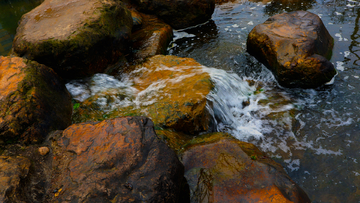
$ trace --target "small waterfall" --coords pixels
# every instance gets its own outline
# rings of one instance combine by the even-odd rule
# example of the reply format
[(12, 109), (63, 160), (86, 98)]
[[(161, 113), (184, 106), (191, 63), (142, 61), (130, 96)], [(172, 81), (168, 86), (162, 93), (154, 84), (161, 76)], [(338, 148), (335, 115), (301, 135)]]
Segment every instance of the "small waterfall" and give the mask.
[[(266, 86), (263, 87), (263, 82), (246, 77), (241, 78), (235, 73), (230, 73), (220, 69), (210, 68), (204, 68), (210, 75), (215, 86), (211, 93), (207, 96), (208, 102), (207, 108), (211, 113), (214, 118), (217, 131), (228, 132), (240, 140), (247, 141), (250, 139), (254, 139), (258, 140), (264, 136), (264, 134), (269, 133), (274, 129), (269, 126), (270, 121), (265, 119), (269, 114), (279, 112), (291, 110), (294, 106), (288, 103), (276, 107), (272, 107), (274, 103), (269, 100), (269, 96), (265, 93), (268, 91)], [(269, 73), (267, 77), (273, 77)], [(272, 78), (267, 78), (265, 79), (269, 80)]]

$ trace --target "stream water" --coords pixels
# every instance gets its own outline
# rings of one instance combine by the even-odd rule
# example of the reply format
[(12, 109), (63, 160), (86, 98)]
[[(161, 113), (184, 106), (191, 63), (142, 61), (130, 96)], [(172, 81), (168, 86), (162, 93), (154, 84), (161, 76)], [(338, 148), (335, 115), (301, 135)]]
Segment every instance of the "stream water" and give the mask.
[[(313, 202), (350, 203), (360, 202), (360, 125), (360, 93), (356, 90), (360, 88), (360, 21), (360, 0), (336, 0), (326, 1), (320, 0), (308, 1), (284, 0), (263, 2), (238, 1), (217, 5), (211, 21), (185, 30), (174, 31), (175, 37), (168, 50), (171, 55), (193, 58), (203, 65), (203, 69), (209, 73), (215, 85), (214, 89), (208, 96), (208, 107), (214, 118), (216, 130), (230, 133), (239, 140), (251, 142), (267, 153), (276, 161), (282, 164), (292, 179), (305, 190)], [(322, 88), (305, 90), (284, 88), (279, 86), (270, 71), (246, 52), (246, 38), (251, 29), (273, 15), (294, 10), (307, 10), (320, 16), (329, 32), (335, 41), (331, 61), (339, 72), (333, 83)], [(137, 91), (131, 88), (131, 81), (125, 77), (119, 78), (102, 74), (97, 74), (90, 79), (70, 82), (66, 85), (76, 101), (82, 101), (91, 95), (108, 88), (115, 88), (123, 95), (130, 95)], [(21, 15), (37, 5), (39, 1), (23, 1), (8, 0), (0, 2), (0, 54), (6, 55), (10, 48), (8, 47), (15, 33), (16, 23)], [(124, 106), (134, 101), (141, 102), (137, 98), (114, 101), (111, 105)], [(4, 39), (2, 35), (9, 37)]]
[[(176, 31), (174, 41), (169, 49), (169, 54), (193, 58), (205, 66), (217, 69), (210, 71), (212, 78), (215, 82), (216, 88), (209, 96), (217, 122), (217, 130), (231, 133), (235, 137), (241, 140), (251, 142), (266, 152), (274, 159), (282, 164), (292, 179), (300, 185), (307, 193), (313, 202), (360, 202), (360, 135), (359, 129), (360, 113), (360, 94), (358, 90), (360, 86), (360, 33), (359, 29), (360, 7), (360, 2), (352, 0), (310, 1), (290, 1), (259, 2), (239, 1), (217, 5), (211, 21), (205, 24), (189, 29)], [(246, 53), (246, 42), (247, 36), (251, 29), (273, 15), (294, 10), (307, 10), (320, 16), (329, 32), (335, 41), (331, 61), (339, 72), (335, 79), (333, 84), (321, 88), (308, 90), (283, 88), (278, 85), (269, 71), (252, 57)], [(220, 73), (225, 71), (229, 74)], [(253, 82), (243, 82), (247, 80)]]

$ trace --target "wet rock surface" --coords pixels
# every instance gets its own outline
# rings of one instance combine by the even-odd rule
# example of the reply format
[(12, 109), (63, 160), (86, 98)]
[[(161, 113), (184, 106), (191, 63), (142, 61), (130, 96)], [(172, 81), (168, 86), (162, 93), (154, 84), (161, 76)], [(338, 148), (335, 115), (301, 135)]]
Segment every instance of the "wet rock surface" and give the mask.
[[(172, 28), (161, 20), (156, 17), (152, 15), (140, 14), (142, 21), (141, 27), (137, 28), (132, 34), (132, 43), (133, 41), (132, 47), (134, 54), (134, 60), (143, 60), (149, 57), (160, 54), (166, 54), (167, 49), (170, 42), (172, 40), (173, 34)], [(139, 20), (139, 17), (135, 18)]]
[(75, 124), (63, 131), (58, 131), (52, 134), (50, 138), (52, 149), (52, 166), (51, 185), (45, 202), (163, 202), (186, 202), (186, 193), (182, 193), (181, 189), (184, 184), (184, 169), (174, 152), (156, 137), (151, 120), (144, 117), (125, 117), (98, 122), (91, 122)]
[(13, 52), (19, 56), (33, 60), (46, 65), (52, 68), (61, 76), (65, 78), (74, 78), (101, 72), (110, 64), (115, 63), (128, 47), (132, 24), (132, 20), (130, 12), (120, 1), (111, 1), (93, 0), (89, 1), (79, 0), (45, 0), (42, 4), (23, 16), (20, 21), (13, 44)]
[(150, 14), (156, 15), (167, 23), (175, 29), (181, 29), (203, 23), (209, 20), (214, 12), (215, 6), (215, 0), (177, 0), (173, 1), (161, 0), (144, 0), (146, 1), (139, 0), (135, 0), (136, 4), (138, 5), (139, 11)]
[(167, 56), (157, 55), (150, 58), (145, 62), (134, 67), (127, 73), (127, 77), (132, 81), (132, 88), (134, 88), (134, 95), (125, 95), (117, 90), (109, 89), (102, 91), (82, 102), (74, 114), (73, 118), (74, 122), (78, 122), (102, 120), (105, 118), (112, 118), (122, 116), (129, 116), (140, 115), (150, 117), (157, 127), (164, 128), (170, 128), (175, 130), (192, 134), (203, 131), (208, 131), (211, 117), (206, 107), (207, 100), (206, 97), (213, 87), (210, 76), (207, 72), (205, 72), (202, 66), (193, 59), (173, 56)]
[(27, 60), (17, 57), (4, 57), (0, 56), (0, 139), (4, 142), (18, 142), (33, 143), (43, 141), (47, 135), (51, 130), (64, 129), (71, 124), (72, 106), (71, 101), (71, 97), (65, 86), (56, 74), (50, 68), (32, 61)]
[(185, 167), (185, 174), (190, 188), (191, 202), (290, 202), (296, 202), (300, 203), (311, 202), (304, 191), (291, 180), (283, 169), (281, 165), (277, 163), (267, 156), (252, 144), (236, 140), (225, 134), (222, 135), (218, 133), (200, 136), (192, 140), (184, 149), (181, 159)]
[(294, 11), (294, 12), (279, 14), (271, 17), (262, 24), (255, 26), (253, 30), (249, 33), (247, 43), (247, 51), (255, 57), (272, 71), (280, 85), (287, 87), (316, 88), (330, 81), (335, 76), (336, 71), (332, 63), (328, 61), (331, 57), (333, 45), (333, 39), (330, 35), (319, 17), (312, 13), (305, 11)]
[(18, 156), (0, 156), (0, 202), (26, 202), (26, 197), (24, 197), (22, 192), (25, 188), (24, 185), (25, 181), (24, 180), (28, 174), (31, 164), (30, 160), (24, 157)]

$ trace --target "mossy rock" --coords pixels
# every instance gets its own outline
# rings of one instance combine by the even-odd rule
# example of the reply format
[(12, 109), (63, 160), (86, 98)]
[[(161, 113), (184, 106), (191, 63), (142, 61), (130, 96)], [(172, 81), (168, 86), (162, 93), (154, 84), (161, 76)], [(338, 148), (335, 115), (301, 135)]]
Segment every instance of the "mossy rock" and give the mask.
[(0, 56), (0, 88), (1, 92), (0, 99), (0, 140), (6, 143), (22, 142), (29, 143), (42, 142), (47, 135), (51, 130), (63, 129), (70, 125), (72, 112), (71, 97), (68, 91), (60, 78), (49, 68), (36, 62), (17, 57), (4, 57)]
[(98, 103), (101, 100), (105, 100), (107, 104), (111, 105), (112, 98), (118, 98), (117, 93), (109, 92), (110, 93), (102, 92), (89, 98), (80, 104), (73, 117), (73, 122), (93, 121), (125, 116), (146, 116), (151, 118), (155, 125), (160, 128), (167, 128), (191, 134), (210, 130), (210, 123), (212, 118), (206, 107), (207, 103), (207, 96), (213, 88), (210, 75), (204, 71), (202, 66), (193, 59), (170, 56), (157, 55), (150, 58), (143, 63), (133, 67), (126, 74), (133, 83), (132, 87), (137, 91), (132, 95), (126, 95), (132, 103), (126, 106), (116, 106), (106, 109)]
[(230, 135), (222, 133), (204, 135), (193, 139), (184, 149), (179, 158), (185, 166), (185, 176), (188, 181), (190, 189), (191, 202), (224, 202), (286, 202), (309, 203), (310, 201), (305, 192), (293, 181), (289, 177), (284, 170), (281, 165), (277, 163), (267, 156), (251, 143), (242, 142), (230, 137)]
[(84, 0), (45, 0), (42, 4), (23, 16), (20, 21), (13, 44), (13, 53), (18, 56), (33, 60), (46, 65), (54, 69), (58, 74), (64, 78), (74, 78), (92, 74), (98, 72), (102, 72), (108, 65), (116, 62), (119, 58), (129, 47), (130, 37), (132, 26), (132, 20), (130, 12), (120, 1)]

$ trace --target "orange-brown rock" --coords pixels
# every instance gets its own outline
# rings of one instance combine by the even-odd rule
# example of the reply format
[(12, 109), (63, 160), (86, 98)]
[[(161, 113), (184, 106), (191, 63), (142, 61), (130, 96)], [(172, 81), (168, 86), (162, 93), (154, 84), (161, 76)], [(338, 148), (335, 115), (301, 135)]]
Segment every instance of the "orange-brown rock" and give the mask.
[(110, 64), (117, 62), (119, 58), (128, 49), (130, 40), (129, 39), (132, 27), (132, 20), (130, 12), (121, 1), (83, 0), (45, 0), (42, 4), (26, 14), (21, 18), (13, 44), (13, 53), (48, 66), (54, 69), (58, 74), (64, 78), (74, 78), (101, 72)]
[(24, 184), (24, 180), (28, 174), (31, 164), (30, 160), (24, 157), (18, 156), (14, 157), (10, 156), (0, 156), (0, 202), (26, 202), (26, 197), (24, 197), (22, 191), (26, 188), (23, 188)]
[(50, 131), (58, 129), (64, 129), (71, 124), (71, 118), (72, 110), (71, 97), (65, 86), (56, 74), (49, 68), (43, 65), (17, 57), (4, 57), (0, 56), (0, 140), (8, 142), (20, 141), (23, 142), (42, 142)]
[(331, 57), (333, 45), (333, 39), (328, 32), (320, 18), (315, 14), (305, 11), (295, 11), (295, 12), (279, 14), (271, 17), (262, 24), (255, 26), (253, 30), (249, 33), (247, 43), (247, 51), (254, 56), (267, 67), (271, 70), (278, 81), (280, 85), (287, 87), (316, 88), (330, 81), (335, 76), (336, 71), (332, 63), (328, 61)]
[(165, 54), (168, 46), (173, 36), (173, 31), (171, 27), (155, 16), (152, 15), (140, 14), (143, 20), (140, 28), (133, 32), (132, 35), (134, 58), (140, 60), (156, 55), (161, 54)]
[(53, 155), (51, 187), (48, 191), (48, 196), (46, 202), (187, 202), (182, 198), (187, 195), (180, 193), (184, 179), (184, 169), (174, 152), (156, 137), (152, 121), (144, 117), (124, 117), (97, 122), (88, 122), (73, 125), (63, 131), (57, 131), (51, 135)]
[(275, 202), (279, 203), (284, 202), (305, 203), (310, 201), (306, 194), (296, 183), (291, 180), (283, 169), (281, 165), (275, 162), (263, 153), (252, 144), (239, 141), (224, 135), (222, 138), (218, 133), (214, 140), (211, 134), (194, 139), (191, 144), (187, 146), (181, 156), (182, 161), (185, 167), (185, 177), (187, 178), (190, 189), (191, 202), (240, 202), (255, 203), (262, 202), (266, 203)]
[[(102, 92), (84, 101), (76, 111), (74, 117), (75, 122), (82, 122), (91, 120), (95, 121), (101, 119), (132, 115), (141, 115), (150, 117), (157, 127), (175, 129), (175, 130), (192, 134), (203, 131), (209, 130), (209, 125), (211, 117), (206, 107), (207, 101), (206, 97), (212, 89), (213, 85), (209, 74), (205, 72), (202, 66), (193, 59), (173, 56), (168, 56), (156, 55), (134, 68), (134, 70), (127, 73), (127, 77), (133, 82), (132, 88), (136, 89), (136, 94), (124, 96), (112, 91)], [(128, 106), (117, 106), (113, 99), (113, 98), (128, 97), (132, 104)], [(102, 107), (99, 103), (100, 100), (110, 106), (114, 103), (112, 107)]]
[(157, 15), (161, 19), (175, 29), (181, 29), (203, 23), (209, 20), (214, 12), (215, 4), (215, 0), (174, 0), (170, 1), (166, 0), (136, 0), (132, 2), (136, 3), (140, 11), (145, 13)]

